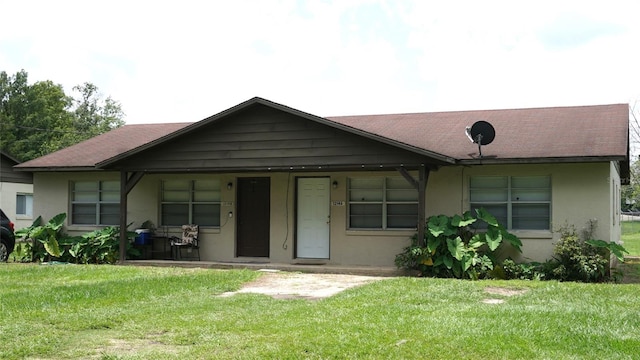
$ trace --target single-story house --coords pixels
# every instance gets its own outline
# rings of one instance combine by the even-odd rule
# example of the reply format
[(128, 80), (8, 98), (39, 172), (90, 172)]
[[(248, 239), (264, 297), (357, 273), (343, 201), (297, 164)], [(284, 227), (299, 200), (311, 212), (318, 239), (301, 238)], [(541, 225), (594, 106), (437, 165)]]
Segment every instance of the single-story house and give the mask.
[(14, 157), (4, 151), (0, 151), (0, 207), (13, 222), (17, 229), (30, 226), (33, 222), (33, 176), (30, 172), (15, 171), (13, 167), (21, 162)]
[[(426, 216), (441, 214), (456, 215), (474, 208), (485, 207), (524, 242), (520, 259), (543, 260), (552, 256), (557, 227), (566, 223), (582, 228), (591, 219), (597, 219), (596, 237), (609, 241), (620, 240), (620, 186), (629, 180), (629, 113), (628, 104), (498, 110), (331, 117), (321, 117), (256, 97), (198, 122), (127, 125), (52, 154), (17, 165), (15, 169), (34, 172), (34, 212), (47, 218), (66, 211), (68, 233), (88, 231), (104, 225), (138, 225), (149, 219), (164, 233), (177, 234), (182, 224), (199, 224), (202, 261), (294, 263), (317, 262), (333, 265), (393, 266), (395, 257), (423, 227)], [(483, 119), (495, 129), (494, 142), (480, 146), (467, 137), (466, 128)]]

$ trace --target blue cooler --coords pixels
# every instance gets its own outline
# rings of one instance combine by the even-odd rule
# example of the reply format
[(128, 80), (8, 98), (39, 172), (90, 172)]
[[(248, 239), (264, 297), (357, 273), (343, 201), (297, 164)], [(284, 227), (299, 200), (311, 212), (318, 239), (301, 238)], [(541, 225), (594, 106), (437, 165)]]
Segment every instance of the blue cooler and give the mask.
[(146, 229), (138, 229), (134, 231), (136, 232), (135, 243), (137, 245), (147, 245), (151, 244), (151, 235), (150, 230)]

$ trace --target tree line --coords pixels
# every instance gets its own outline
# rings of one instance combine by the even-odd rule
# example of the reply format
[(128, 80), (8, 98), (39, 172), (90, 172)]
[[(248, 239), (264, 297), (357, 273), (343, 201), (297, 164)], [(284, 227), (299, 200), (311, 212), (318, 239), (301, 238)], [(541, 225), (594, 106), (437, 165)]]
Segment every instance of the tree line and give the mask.
[(124, 113), (119, 103), (110, 97), (103, 98), (96, 86), (88, 82), (73, 87), (71, 95), (66, 94), (62, 86), (49, 80), (36, 82), (32, 84), (28, 84), (28, 73), (22, 70), (13, 75), (9, 75), (4, 71), (0, 72), (0, 150), (21, 161), (30, 160), (69, 146), (124, 125)]
[[(66, 94), (62, 86), (49, 80), (36, 82), (32, 84), (28, 84), (28, 73), (22, 70), (13, 75), (9, 75), (4, 71), (0, 71), (0, 150), (21, 161), (27, 161), (75, 144), (124, 125), (124, 113), (119, 102), (114, 100), (109, 96), (104, 99), (96, 86), (89, 82), (72, 87), (72, 95)], [(621, 209), (627, 211), (640, 211), (640, 163), (632, 151), (631, 168), (631, 184), (622, 188)], [(630, 110), (630, 140), (633, 146), (640, 144), (640, 123), (635, 104)]]

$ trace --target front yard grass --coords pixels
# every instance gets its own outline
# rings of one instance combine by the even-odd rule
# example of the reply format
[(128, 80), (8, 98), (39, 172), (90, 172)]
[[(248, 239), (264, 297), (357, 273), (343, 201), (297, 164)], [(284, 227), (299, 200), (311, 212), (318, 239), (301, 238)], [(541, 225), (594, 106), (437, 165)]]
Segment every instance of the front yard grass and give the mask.
[(622, 231), (621, 239), (625, 248), (629, 253), (628, 256), (640, 257), (640, 221), (624, 221), (620, 223), (622, 226), (621, 233)]
[[(237, 294), (230, 297), (218, 297), (222, 293), (239, 289), (242, 284), (258, 277), (260, 273), (248, 270), (224, 270), (92, 265), (42, 265), (9, 263), (0, 265), (0, 359), (254, 359), (392, 359), (415, 358), (444, 359), (636, 359), (640, 348), (640, 284), (593, 284), (523, 281), (469, 281), (421, 278), (391, 278), (348, 290), (324, 300), (278, 300), (259, 294)], [(488, 288), (524, 290), (511, 297), (506, 292), (486, 292)]]

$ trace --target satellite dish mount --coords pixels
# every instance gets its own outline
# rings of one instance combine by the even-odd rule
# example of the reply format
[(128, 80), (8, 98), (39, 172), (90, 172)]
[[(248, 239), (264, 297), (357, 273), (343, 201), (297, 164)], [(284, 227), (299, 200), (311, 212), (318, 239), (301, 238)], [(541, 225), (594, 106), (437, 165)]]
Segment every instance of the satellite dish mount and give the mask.
[(491, 143), (495, 138), (495, 130), (489, 122), (482, 120), (476, 122), (470, 127), (466, 127), (466, 133), (470, 140), (474, 143), (478, 143), (478, 149), (479, 157), (482, 158), (482, 145), (487, 145)]

